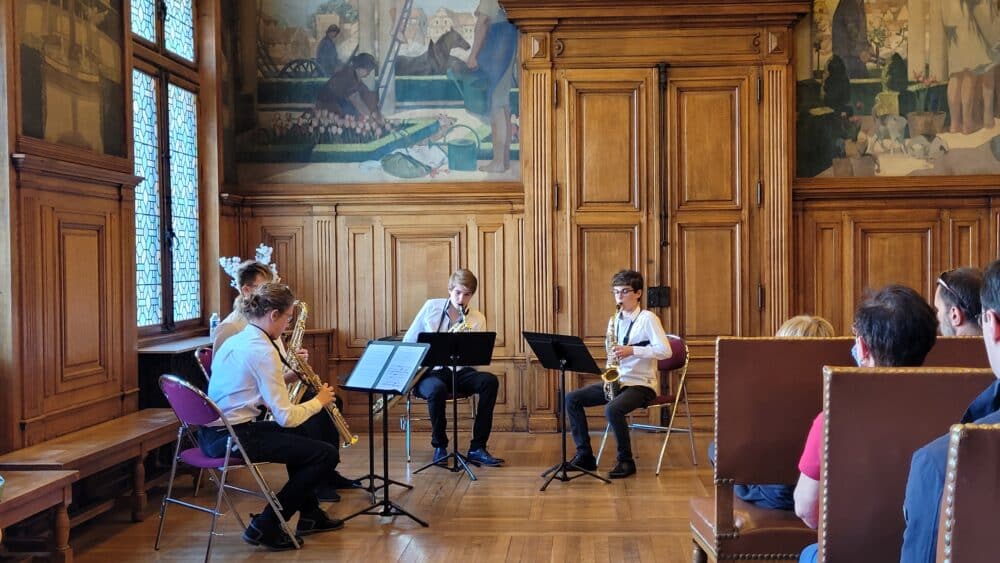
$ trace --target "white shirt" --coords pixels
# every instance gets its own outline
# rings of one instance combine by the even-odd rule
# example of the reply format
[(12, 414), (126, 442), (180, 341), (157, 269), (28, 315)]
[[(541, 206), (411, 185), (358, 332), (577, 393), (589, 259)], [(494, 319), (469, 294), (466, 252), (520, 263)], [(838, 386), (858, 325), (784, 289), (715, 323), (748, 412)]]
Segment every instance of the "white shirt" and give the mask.
[[(446, 310), (449, 304), (449, 298), (436, 298), (427, 300), (407, 330), (403, 338), (403, 342), (417, 342), (419, 333), (424, 332), (447, 332), (450, 327), (460, 321), (452, 322)], [(470, 326), (470, 332), (482, 332), (486, 330), (486, 319), (482, 313), (470, 307), (464, 318)], [(460, 370), (465, 366), (455, 366)]]
[[(623, 386), (638, 385), (649, 387), (659, 394), (658, 373), (657, 364), (658, 360), (670, 357), (671, 351), (667, 337), (658, 316), (651, 312), (637, 307), (634, 311), (627, 313), (623, 311), (618, 315), (609, 320), (609, 331), (612, 323), (616, 323), (617, 344), (633, 346), (633, 355), (620, 360), (619, 365), (620, 381)], [(649, 341), (648, 345), (639, 346), (635, 343)]]
[[(214, 350), (220, 350), (226, 340), (244, 330), (248, 325), (247, 320), (234, 309), (217, 327), (212, 335)], [(274, 342), (276, 342), (282, 354), (287, 354), (283, 339), (279, 339)]]
[(265, 406), (270, 410), (278, 424), (284, 427), (296, 427), (324, 408), (316, 397), (297, 406), (290, 402), (287, 388), (282, 378), (283, 366), (276, 347), (264, 331), (249, 323), (241, 332), (227, 339), (219, 349), (215, 351), (212, 364), (212, 376), (209, 383), (208, 395), (220, 408), (231, 424), (238, 424), (254, 420), (261, 411), (258, 407)]

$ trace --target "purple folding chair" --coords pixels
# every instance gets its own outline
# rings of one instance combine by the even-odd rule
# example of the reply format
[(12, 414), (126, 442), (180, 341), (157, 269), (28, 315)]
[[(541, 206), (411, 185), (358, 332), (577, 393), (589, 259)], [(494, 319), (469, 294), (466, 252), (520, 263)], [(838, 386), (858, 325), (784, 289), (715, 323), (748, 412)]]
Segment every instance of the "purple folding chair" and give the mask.
[[(155, 544), (157, 551), (164, 527), (167, 504), (176, 504), (211, 514), (212, 518), (205, 558), (206, 562), (210, 560), (214, 535), (222, 535), (215, 532), (218, 517), (226, 514), (220, 511), (223, 499), (245, 531), (246, 525), (231, 501), (226, 491), (231, 490), (265, 499), (277, 515), (283, 530), (290, 536), (296, 548), (301, 547), (282, 515), (280, 502), (265, 481), (259, 470), (249, 459), (232, 427), (216, 404), (198, 389), (182, 379), (172, 375), (162, 375), (159, 379), (160, 388), (181, 423), (178, 435), (167, 491), (160, 506), (160, 519)], [(219, 487), (214, 507), (207, 507), (187, 502), (172, 496), (178, 461), (210, 473), (211, 478)], [(215, 458), (205, 455), (199, 447), (195, 430), (199, 427), (221, 420), (228, 433), (226, 455), (220, 458)], [(258, 490), (247, 489), (227, 483), (228, 471), (235, 468), (242, 468), (248, 470), (256, 482)], [(182, 448), (186, 439), (192, 447)]]
[[(666, 408), (670, 409), (669, 423), (665, 426), (637, 423), (630, 423), (628, 428), (658, 432), (666, 432), (660, 452), (655, 474), (659, 475), (664, 455), (672, 432), (683, 432), (689, 435), (692, 459), (693, 464), (697, 466), (691, 416), (688, 400), (686, 375), (689, 361), (689, 351), (684, 339), (678, 336), (668, 334), (667, 337), (672, 353), (671, 357), (663, 360), (659, 360), (657, 367), (661, 377), (661, 384), (671, 371), (678, 370), (680, 374), (678, 381), (676, 392), (658, 395), (646, 408), (646, 412)], [(675, 418), (677, 414), (677, 408), (682, 402), (684, 406), (687, 422), (686, 427), (675, 427)], [(596, 458), (599, 464), (611, 425), (606, 425), (600, 448)], [(635, 414), (638, 410), (630, 413), (629, 417)]]

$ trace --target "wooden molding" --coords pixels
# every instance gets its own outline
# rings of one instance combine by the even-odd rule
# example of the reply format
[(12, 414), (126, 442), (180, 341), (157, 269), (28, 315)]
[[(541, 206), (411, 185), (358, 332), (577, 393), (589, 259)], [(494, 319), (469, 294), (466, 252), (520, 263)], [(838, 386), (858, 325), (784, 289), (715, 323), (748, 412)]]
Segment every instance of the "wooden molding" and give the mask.
[(674, 0), (670, 2), (659, 0), (623, 0), (610, 7), (606, 1), (598, 0), (503, 0), (502, 3), (510, 20), (522, 27), (534, 21), (558, 19), (560, 25), (582, 25), (607, 26), (609, 21), (619, 22), (623, 25), (662, 25), (662, 20), (707, 23), (741, 23), (750, 22), (791, 23), (811, 12), (811, 0), (753, 0), (749, 1), (733, 0)]
[(994, 197), (1000, 189), (1000, 176), (937, 176), (918, 178), (904, 177), (882, 178), (849, 178), (839, 179), (834, 182), (797, 179), (793, 187), (792, 194), (794, 202), (809, 201), (874, 200), (928, 198)]

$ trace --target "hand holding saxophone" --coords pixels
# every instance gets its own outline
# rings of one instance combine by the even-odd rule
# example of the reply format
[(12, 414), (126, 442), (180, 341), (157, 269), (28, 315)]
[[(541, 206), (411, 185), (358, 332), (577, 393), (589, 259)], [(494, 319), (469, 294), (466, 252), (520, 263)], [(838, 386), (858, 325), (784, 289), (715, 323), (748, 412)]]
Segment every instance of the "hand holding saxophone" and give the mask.
[(316, 390), (316, 397), (322, 405), (326, 406), (334, 402), (335, 396), (332, 387), (328, 386), (330, 385), (325, 383)]
[(612, 354), (614, 358), (620, 361), (634, 355), (634, 350), (633, 346), (623, 345), (616, 345), (611, 348)]

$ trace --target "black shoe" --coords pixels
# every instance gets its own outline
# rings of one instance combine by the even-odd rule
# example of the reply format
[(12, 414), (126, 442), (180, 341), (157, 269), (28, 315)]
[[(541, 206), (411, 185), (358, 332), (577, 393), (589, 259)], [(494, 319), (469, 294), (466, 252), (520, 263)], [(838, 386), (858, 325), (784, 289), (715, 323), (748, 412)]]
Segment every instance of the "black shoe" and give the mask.
[(504, 462), (503, 458), (494, 457), (484, 448), (474, 449), (469, 451), (467, 457), (469, 461), (483, 465), (494, 467), (501, 466)]
[(330, 484), (337, 489), (343, 489), (362, 488), (363, 486), (362, 481), (355, 479), (350, 479), (342, 475), (338, 472), (334, 472), (334, 476)]
[[(283, 551), (295, 549), (295, 545), (289, 535), (282, 530), (280, 525), (275, 521), (269, 520), (265, 520), (258, 515), (251, 514), (252, 519), (242, 537), (246, 543), (256, 546), (263, 546), (274, 551)], [(296, 539), (301, 547), (303, 542), (297, 533)]]
[(307, 514), (301, 513), (296, 529), (296, 534), (302, 536), (340, 529), (344, 527), (344, 522), (339, 519), (330, 518), (323, 510), (319, 509)]
[(341, 498), (335, 487), (331, 484), (323, 484), (316, 488), (316, 494), (318, 502), (340, 502)]
[(609, 473), (609, 478), (614, 479), (619, 479), (628, 477), (636, 473), (636, 467), (633, 460), (620, 460), (616, 465)]
[(449, 452), (448, 452), (447, 448), (441, 447), (435, 447), (432, 459), (434, 464), (444, 460), (448, 456)]
[(570, 461), (570, 463), (582, 469), (590, 471), (597, 471), (597, 462), (593, 454), (583, 453), (577, 452)]

